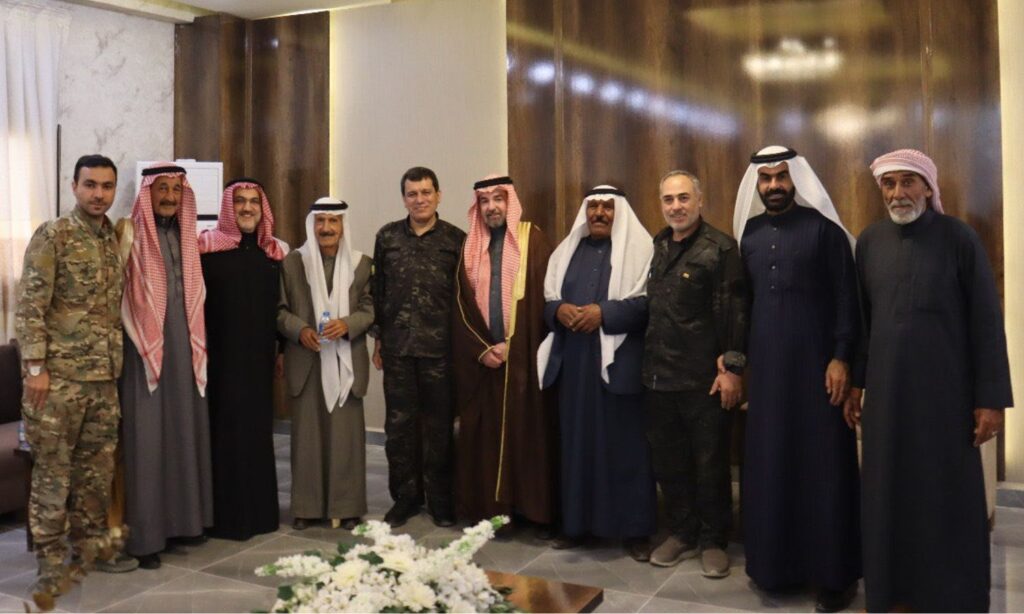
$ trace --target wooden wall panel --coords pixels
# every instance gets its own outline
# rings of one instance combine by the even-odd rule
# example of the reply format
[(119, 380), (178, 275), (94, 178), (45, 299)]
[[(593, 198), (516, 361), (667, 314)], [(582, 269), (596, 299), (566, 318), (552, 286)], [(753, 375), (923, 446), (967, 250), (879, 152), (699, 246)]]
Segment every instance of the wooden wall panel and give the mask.
[(251, 26), (251, 132), (252, 144), (248, 168), (257, 177), (274, 179), (268, 187), (268, 198), (276, 205), (275, 212), (282, 211), (277, 221), (278, 236), (296, 247), (304, 241), (304, 221), (310, 205), (329, 190), (328, 144), (329, 134), (329, 13), (321, 12), (282, 18), (252, 21)]
[[(831, 194), (847, 227), (856, 234), (885, 213), (867, 165), (876, 155), (901, 147), (915, 147), (930, 153), (939, 165), (944, 204), (949, 212), (969, 221), (981, 234), (1000, 280), (1002, 273), (1002, 220), (996, 0), (646, 0), (628, 3), (615, 0), (508, 0), (510, 170), (519, 188), (532, 194), (525, 206), (543, 202), (547, 210), (531, 212), (536, 219), (545, 220), (557, 239), (565, 235), (587, 187), (611, 180), (627, 191), (634, 209), (652, 232), (663, 226), (656, 194), (658, 177), (676, 167), (695, 172), (705, 184), (705, 219), (730, 233), (736, 191), (751, 152), (766, 144), (787, 144), (806, 156)], [(814, 76), (805, 69), (797, 79), (755, 79), (743, 66), (746, 55), (780, 56), (780, 45), (803, 47), (805, 57), (831, 50), (843, 57), (838, 71)]]
[(329, 101), (328, 97), (329, 16), (328, 12), (252, 21), (221, 15), (197, 18), (193, 24), (176, 26), (175, 99), (175, 157), (224, 162), (225, 180), (240, 176), (252, 176), (264, 183), (276, 219), (278, 236), (294, 247), (304, 241), (304, 220), (310, 204), (328, 190)]

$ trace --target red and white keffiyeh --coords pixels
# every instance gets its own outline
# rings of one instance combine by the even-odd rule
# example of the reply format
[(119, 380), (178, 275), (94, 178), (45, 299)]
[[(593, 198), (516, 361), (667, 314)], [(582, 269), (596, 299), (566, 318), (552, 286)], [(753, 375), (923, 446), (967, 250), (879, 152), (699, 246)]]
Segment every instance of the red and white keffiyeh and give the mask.
[(137, 348), (145, 368), (148, 388), (151, 393), (157, 388), (161, 374), (164, 344), (163, 332), (167, 305), (167, 277), (159, 243), (149, 187), (161, 176), (182, 177), (182, 195), (177, 214), (181, 240), (182, 275), (186, 315), (189, 332), (194, 376), (200, 395), (205, 396), (207, 380), (207, 358), (204, 307), (206, 294), (196, 237), (197, 208), (194, 193), (185, 176), (184, 170), (169, 162), (158, 162), (147, 169), (168, 169), (163, 172), (143, 176), (142, 184), (132, 210), (131, 217), (134, 227), (134, 239), (125, 271), (124, 291), (121, 308), (125, 331)]
[(262, 214), (256, 229), (258, 244), (268, 257), (277, 261), (283, 260), (288, 251), (274, 235), (274, 218), (266, 195), (262, 186), (254, 181), (242, 180), (228, 184), (223, 193), (220, 212), (215, 229), (203, 231), (198, 240), (200, 254), (229, 251), (237, 248), (241, 241), (242, 233), (238, 227), (233, 199), (236, 191), (240, 189), (256, 189), (260, 195)]
[(520, 264), (521, 253), (517, 235), (518, 225), (522, 215), (522, 208), (512, 181), (509, 177), (491, 175), (474, 185), (474, 201), (468, 211), (469, 230), (464, 246), (464, 260), (467, 276), (475, 294), (475, 300), (485, 322), (490, 322), (490, 291), (491, 263), (489, 251), (491, 232), (484, 219), (478, 203), (480, 194), (491, 194), (499, 189), (507, 191), (506, 229), (502, 254), (502, 303), (504, 330), (509, 331), (513, 288)]

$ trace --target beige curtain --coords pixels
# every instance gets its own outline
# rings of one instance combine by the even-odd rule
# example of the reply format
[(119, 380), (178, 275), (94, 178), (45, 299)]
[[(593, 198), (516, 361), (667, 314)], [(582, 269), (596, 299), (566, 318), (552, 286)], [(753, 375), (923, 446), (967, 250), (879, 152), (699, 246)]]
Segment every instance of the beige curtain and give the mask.
[(0, 330), (2, 342), (13, 337), (17, 282), (20, 277), (25, 248), (35, 228), (55, 215), (57, 195), (56, 175), (57, 127), (60, 53), (67, 36), (71, 16), (64, 9), (26, 0), (5, 0), (0, 7)]

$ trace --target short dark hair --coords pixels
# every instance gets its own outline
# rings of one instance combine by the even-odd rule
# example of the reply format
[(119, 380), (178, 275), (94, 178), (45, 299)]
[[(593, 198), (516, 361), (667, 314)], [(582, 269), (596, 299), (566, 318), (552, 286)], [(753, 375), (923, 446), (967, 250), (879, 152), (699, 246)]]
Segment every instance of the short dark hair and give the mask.
[(434, 171), (428, 168), (417, 166), (409, 169), (403, 174), (400, 185), (401, 193), (404, 197), (405, 191), (405, 185), (406, 181), (418, 182), (428, 178), (432, 181), (435, 191), (440, 191), (438, 179)]
[(89, 154), (79, 158), (75, 164), (73, 180), (77, 183), (79, 177), (80, 169), (84, 167), (87, 168), (96, 168), (103, 167), (112, 169), (116, 180), (117, 176), (117, 168), (113, 161), (107, 157), (99, 154)]

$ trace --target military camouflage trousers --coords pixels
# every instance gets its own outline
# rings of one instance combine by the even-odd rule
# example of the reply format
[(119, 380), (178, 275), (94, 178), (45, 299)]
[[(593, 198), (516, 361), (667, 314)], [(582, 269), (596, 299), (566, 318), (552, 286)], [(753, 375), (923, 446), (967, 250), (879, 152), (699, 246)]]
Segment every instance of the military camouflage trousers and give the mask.
[(120, 412), (115, 381), (75, 381), (54, 377), (51, 373), (49, 394), (43, 408), (38, 410), (23, 403), (22, 408), (27, 440), (32, 449), (33, 466), (29, 512), (29, 522), (42, 575), (57, 573), (66, 558), (68, 547), (66, 536), (70, 525), (70, 540), (75, 556), (90, 560), (97, 545), (107, 534), (106, 514), (109, 503)]
[(425, 499), (431, 514), (451, 515), (453, 510), (453, 407), (451, 367), (448, 358), (390, 357), (385, 351), (383, 385), (386, 405), (385, 428), (386, 439), (385, 448), (389, 469), (389, 489), (393, 501), (418, 502)]

